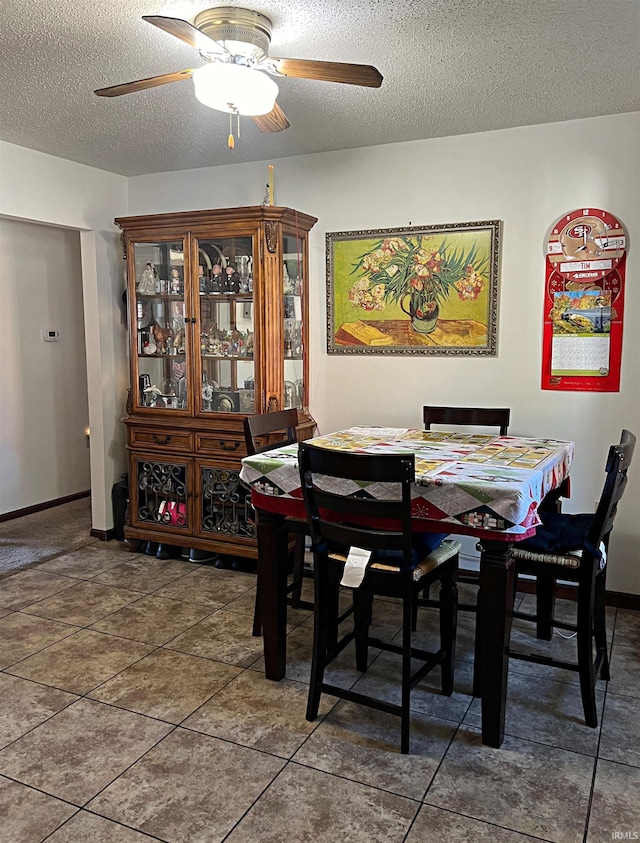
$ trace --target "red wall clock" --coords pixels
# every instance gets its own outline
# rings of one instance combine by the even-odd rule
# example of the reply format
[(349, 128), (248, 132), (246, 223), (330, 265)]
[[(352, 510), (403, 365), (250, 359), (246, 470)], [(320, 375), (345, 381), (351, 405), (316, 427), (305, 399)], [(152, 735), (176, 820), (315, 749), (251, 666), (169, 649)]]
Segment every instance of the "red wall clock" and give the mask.
[(619, 391), (621, 362), (626, 248), (625, 230), (619, 220), (606, 211), (591, 208), (576, 210), (560, 218), (552, 228), (548, 239), (545, 263), (545, 286), (542, 373), (542, 389), (573, 391), (593, 391), (612, 392)]

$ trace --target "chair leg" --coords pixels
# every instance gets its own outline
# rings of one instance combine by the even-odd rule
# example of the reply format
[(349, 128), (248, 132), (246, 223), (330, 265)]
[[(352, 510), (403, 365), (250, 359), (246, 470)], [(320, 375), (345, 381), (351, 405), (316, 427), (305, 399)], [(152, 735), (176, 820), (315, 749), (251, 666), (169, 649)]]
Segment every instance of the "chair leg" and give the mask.
[(441, 682), (443, 695), (450, 696), (453, 691), (457, 622), (458, 591), (454, 577), (443, 577), (441, 582), (439, 619), (440, 623), (440, 646), (445, 652), (445, 656), (441, 666)]
[(592, 642), (593, 630), (594, 584), (583, 582), (579, 585), (577, 615), (577, 640), (578, 670), (586, 726), (597, 727), (597, 713), (595, 695), (595, 680), (593, 650)]
[(356, 665), (356, 669), (360, 672), (366, 672), (368, 665), (368, 645), (369, 629), (372, 617), (372, 611), (373, 595), (360, 589), (356, 589), (353, 594), (355, 633)]
[(305, 539), (304, 535), (296, 534), (295, 541), (293, 568), (293, 584), (291, 592), (291, 606), (296, 609), (300, 609), (301, 592), (303, 579), (305, 548)]
[[(415, 632), (417, 629), (418, 606), (415, 598), (412, 609), (412, 630)], [(416, 599), (429, 599), (430, 595), (430, 586), (427, 586), (422, 589), (416, 594)]]
[(607, 682), (610, 678), (610, 671), (606, 627), (605, 594), (605, 589), (606, 581), (604, 571), (596, 576), (594, 602), (594, 615), (593, 619), (596, 648), (596, 655), (602, 654), (602, 659), (600, 673), (600, 677)]
[(260, 637), (262, 634), (262, 626), (260, 602), (259, 579), (258, 577), (256, 585), (256, 595), (254, 609), (252, 633), (252, 637)]
[(402, 666), (401, 709), (401, 754), (408, 754), (410, 742), (410, 699), (412, 627), (413, 605), (411, 582), (408, 582), (403, 598), (403, 643)]
[(545, 571), (538, 573), (536, 581), (536, 613), (537, 617), (536, 624), (536, 635), (539, 640), (552, 640), (553, 632), (552, 620), (554, 615), (555, 595), (555, 578)]
[(314, 629), (311, 673), (306, 715), (307, 721), (313, 721), (317, 718), (321, 694), (321, 687), (324, 677), (324, 672), (327, 661), (327, 650), (329, 638), (329, 625), (331, 621), (329, 610), (331, 599), (329, 582), (326, 567), (326, 558), (321, 564), (316, 556), (315, 565), (315, 596)]

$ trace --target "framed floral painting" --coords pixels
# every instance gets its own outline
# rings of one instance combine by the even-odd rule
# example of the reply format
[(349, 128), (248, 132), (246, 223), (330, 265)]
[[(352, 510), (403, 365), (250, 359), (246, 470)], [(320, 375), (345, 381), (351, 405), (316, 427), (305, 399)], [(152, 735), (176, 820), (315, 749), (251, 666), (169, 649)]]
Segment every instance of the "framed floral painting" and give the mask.
[(501, 225), (499, 221), (474, 222), (380, 230), (327, 233), (327, 349), (329, 354), (413, 354), (494, 356), (497, 352), (497, 305)]

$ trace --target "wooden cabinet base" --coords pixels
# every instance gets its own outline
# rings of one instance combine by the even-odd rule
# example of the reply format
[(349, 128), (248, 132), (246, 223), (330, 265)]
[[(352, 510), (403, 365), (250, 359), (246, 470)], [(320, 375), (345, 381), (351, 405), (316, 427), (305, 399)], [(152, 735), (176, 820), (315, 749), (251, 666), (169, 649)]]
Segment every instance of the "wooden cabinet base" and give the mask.
[(235, 540), (219, 538), (205, 539), (189, 536), (176, 536), (160, 530), (155, 531), (130, 527), (125, 527), (125, 541), (130, 551), (138, 553), (142, 552), (145, 543), (150, 541), (160, 544), (165, 544), (177, 547), (185, 547), (233, 556), (238, 556), (250, 559), (258, 559), (257, 546), (255, 542), (242, 542)]

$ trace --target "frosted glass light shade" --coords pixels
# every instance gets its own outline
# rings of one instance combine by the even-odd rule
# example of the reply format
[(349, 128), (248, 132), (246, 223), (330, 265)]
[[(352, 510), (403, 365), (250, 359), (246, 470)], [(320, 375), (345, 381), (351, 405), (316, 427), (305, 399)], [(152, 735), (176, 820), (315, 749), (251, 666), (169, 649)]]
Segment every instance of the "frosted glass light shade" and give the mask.
[(278, 85), (263, 72), (241, 65), (215, 62), (197, 69), (192, 76), (196, 97), (203, 105), (225, 112), (237, 112), (242, 115), (255, 116), (266, 114), (272, 111), (278, 92)]

